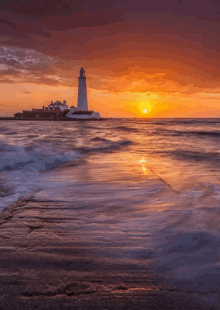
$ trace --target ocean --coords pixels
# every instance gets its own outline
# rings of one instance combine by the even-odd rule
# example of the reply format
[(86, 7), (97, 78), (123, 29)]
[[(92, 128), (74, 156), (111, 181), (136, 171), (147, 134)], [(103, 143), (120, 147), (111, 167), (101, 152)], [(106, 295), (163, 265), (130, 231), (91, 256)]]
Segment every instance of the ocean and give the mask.
[(41, 202), (67, 202), (75, 210), (76, 228), (81, 235), (89, 235), (94, 258), (106, 258), (119, 262), (129, 262), (140, 267), (140, 273), (145, 271), (144, 266), (151, 264), (154, 272), (168, 280), (177, 283), (184, 290), (192, 290), (209, 296), (210, 300), (216, 300), (220, 286), (220, 173), (220, 119), (109, 119), (97, 121), (50, 122), (32, 121), (0, 121), (0, 211), (20, 199), (31, 199)]

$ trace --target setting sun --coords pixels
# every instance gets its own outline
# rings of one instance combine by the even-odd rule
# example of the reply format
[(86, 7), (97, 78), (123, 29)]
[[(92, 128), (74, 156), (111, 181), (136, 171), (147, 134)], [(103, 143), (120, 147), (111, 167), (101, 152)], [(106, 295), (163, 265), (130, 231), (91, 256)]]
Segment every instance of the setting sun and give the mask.
[(148, 111), (147, 109), (144, 109), (143, 112), (144, 113), (146, 114)]

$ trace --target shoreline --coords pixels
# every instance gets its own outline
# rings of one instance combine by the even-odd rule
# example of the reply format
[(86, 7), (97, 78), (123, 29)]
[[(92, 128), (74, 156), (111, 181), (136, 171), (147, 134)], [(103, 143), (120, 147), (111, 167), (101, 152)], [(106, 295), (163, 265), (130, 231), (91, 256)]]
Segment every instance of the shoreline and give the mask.
[[(0, 258), (0, 305), (4, 310), (9, 309), (77, 309), (81, 310), (92, 309), (125, 309), (186, 309), (215, 310), (219, 307), (208, 305), (205, 301), (205, 296), (195, 292), (183, 292), (178, 286), (171, 284), (155, 273), (151, 264), (145, 270), (131, 262), (124, 262), (117, 259), (109, 259), (105, 257), (96, 258), (93, 254), (94, 244), (91, 243), (91, 234), (84, 234), (83, 228), (77, 221), (77, 212), (72, 202), (40, 201), (33, 199), (22, 199), (6, 207), (0, 214), (0, 245), (1, 249)], [(96, 245), (96, 250), (101, 250), (101, 245)]]

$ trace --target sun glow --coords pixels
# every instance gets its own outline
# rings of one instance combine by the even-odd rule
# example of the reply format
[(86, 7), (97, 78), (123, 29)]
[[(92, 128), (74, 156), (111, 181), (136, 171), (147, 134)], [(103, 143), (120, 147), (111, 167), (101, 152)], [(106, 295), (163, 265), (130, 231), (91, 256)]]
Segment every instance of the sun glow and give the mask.
[(148, 172), (145, 166), (147, 165), (147, 163), (144, 157), (142, 157), (139, 161), (139, 163), (142, 168), (144, 174), (147, 175), (148, 173)]
[(147, 108), (143, 109), (143, 113), (145, 113), (145, 114), (149, 111), (146, 109)]

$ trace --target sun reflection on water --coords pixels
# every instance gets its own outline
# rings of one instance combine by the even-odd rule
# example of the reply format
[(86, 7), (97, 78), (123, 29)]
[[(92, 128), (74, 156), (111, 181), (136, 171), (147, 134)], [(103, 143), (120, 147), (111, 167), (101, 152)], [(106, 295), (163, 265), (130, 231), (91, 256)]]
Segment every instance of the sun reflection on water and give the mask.
[(141, 166), (144, 174), (147, 175), (149, 174), (147, 168), (145, 167), (147, 163), (144, 157), (142, 157), (139, 161), (139, 163)]

